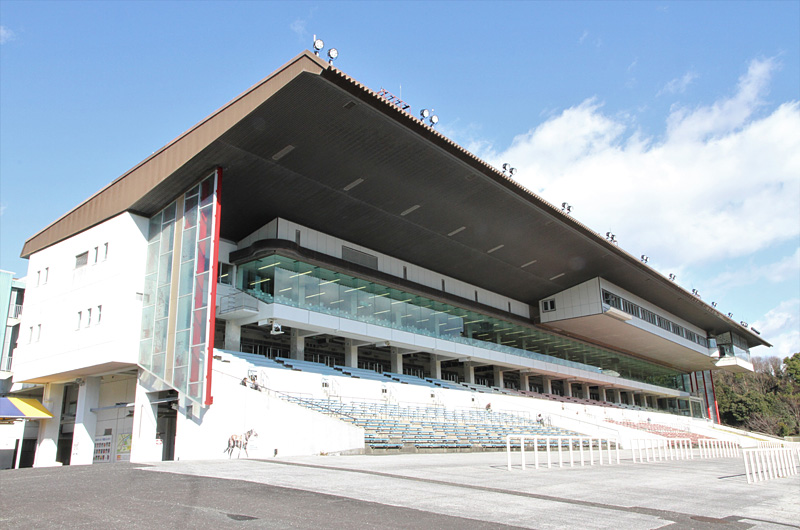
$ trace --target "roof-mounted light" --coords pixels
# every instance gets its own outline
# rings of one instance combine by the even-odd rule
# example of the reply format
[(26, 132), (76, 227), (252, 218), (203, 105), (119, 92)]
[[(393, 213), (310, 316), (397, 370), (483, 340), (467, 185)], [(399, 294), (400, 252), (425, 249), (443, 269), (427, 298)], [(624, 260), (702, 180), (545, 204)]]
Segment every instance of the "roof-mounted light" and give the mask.
[(428, 118), (430, 115), (430, 111), (427, 109), (422, 109), (420, 112), (420, 116), (423, 120)]
[(313, 50), (314, 48), (315, 55), (319, 56), (319, 52), (324, 48), (324, 43), (322, 39), (317, 39), (315, 34), (314, 36), (313, 45)]
[(339, 54), (337, 49), (335, 48), (330, 48), (328, 51), (328, 56), (331, 64), (338, 56)]
[(643, 254), (642, 256), (641, 254), (641, 261), (646, 264), (648, 263), (650, 258), (647, 256)]

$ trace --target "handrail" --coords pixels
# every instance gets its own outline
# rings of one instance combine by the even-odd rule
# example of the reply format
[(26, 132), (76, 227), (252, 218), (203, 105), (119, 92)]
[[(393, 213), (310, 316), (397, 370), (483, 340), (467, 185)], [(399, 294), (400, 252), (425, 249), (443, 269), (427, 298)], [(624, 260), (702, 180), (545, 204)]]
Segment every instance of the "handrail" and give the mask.
[(565, 441), (568, 450), (570, 468), (575, 466), (575, 455), (573, 451), (576, 444), (580, 461), (580, 466), (584, 467), (584, 447), (588, 448), (589, 465), (594, 466), (594, 448), (597, 448), (599, 459), (599, 465), (604, 465), (603, 448), (604, 440), (606, 446), (607, 464), (612, 465), (614, 461), (612, 454), (612, 441), (616, 451), (616, 464), (620, 465), (620, 446), (618, 440), (613, 438), (580, 436), (547, 436), (516, 434), (508, 434), (506, 438), (507, 468), (510, 472), (512, 468), (511, 457), (511, 440), (517, 437), (520, 441), (521, 466), (522, 471), (526, 469), (525, 447), (526, 439), (531, 441), (533, 446), (535, 470), (539, 468), (539, 453), (540, 441), (544, 443), (548, 468), (552, 467), (553, 463), (551, 451), (552, 441), (556, 442), (559, 469), (565, 466), (562, 451)]

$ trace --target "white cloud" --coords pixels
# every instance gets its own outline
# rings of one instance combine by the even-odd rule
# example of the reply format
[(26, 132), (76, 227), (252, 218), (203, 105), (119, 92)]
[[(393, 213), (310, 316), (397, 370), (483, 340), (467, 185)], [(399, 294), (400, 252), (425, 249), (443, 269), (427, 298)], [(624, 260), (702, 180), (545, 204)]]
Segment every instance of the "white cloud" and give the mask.
[(771, 355), (784, 358), (800, 351), (800, 299), (796, 298), (781, 303), (770, 311), (751, 325), (760, 331), (762, 336), (767, 336), (773, 348), (760, 347), (751, 352), (755, 355)]
[(578, 43), (579, 45), (583, 44), (585, 40), (589, 37), (589, 33), (588, 30), (584, 30), (581, 36), (578, 40)]
[(14, 39), (16, 34), (11, 30), (4, 26), (0, 26), (0, 44), (4, 44)]
[(684, 93), (689, 85), (698, 77), (694, 72), (688, 72), (681, 77), (673, 79), (664, 86), (657, 94), (657, 96), (661, 96), (663, 94), (680, 94)]
[(800, 247), (798, 247), (792, 255), (786, 256), (775, 262), (762, 266), (752, 266), (724, 272), (705, 283), (713, 290), (725, 290), (741, 286), (764, 282), (779, 283), (800, 277)]
[(307, 21), (303, 19), (295, 19), (290, 25), (291, 31), (295, 33), (300, 39), (305, 39), (307, 35), (306, 27)]
[(732, 96), (694, 109), (677, 108), (667, 117), (665, 136), (659, 140), (643, 137), (627, 117), (606, 115), (597, 99), (589, 99), (556, 115), (527, 133), (517, 136), (510, 147), (499, 153), (487, 145), (478, 153), (499, 168), (506, 160), (519, 169), (516, 180), (555, 204), (569, 202), (577, 219), (603, 234), (609, 229), (616, 234), (621, 246), (635, 255), (647, 253), (663, 270), (743, 256), (800, 236), (800, 104), (796, 101), (784, 103), (765, 116), (754, 117), (768, 88), (768, 82), (777, 65), (771, 60), (754, 60)]

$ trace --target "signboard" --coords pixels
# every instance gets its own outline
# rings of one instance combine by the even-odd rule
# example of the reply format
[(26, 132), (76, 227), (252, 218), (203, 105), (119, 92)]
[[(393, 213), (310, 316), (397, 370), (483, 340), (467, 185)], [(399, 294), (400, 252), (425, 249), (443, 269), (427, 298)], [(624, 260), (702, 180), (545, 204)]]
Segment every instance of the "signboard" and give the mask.
[(95, 436), (93, 463), (111, 462), (112, 458), (113, 445), (113, 436), (111, 435)]

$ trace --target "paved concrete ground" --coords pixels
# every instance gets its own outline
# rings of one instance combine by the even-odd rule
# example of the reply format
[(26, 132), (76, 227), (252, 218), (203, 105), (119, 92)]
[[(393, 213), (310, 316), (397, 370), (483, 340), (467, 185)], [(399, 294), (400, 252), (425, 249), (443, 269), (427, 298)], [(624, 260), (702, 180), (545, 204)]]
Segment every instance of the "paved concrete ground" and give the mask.
[(158, 463), (150, 466), (101, 465), (79, 468), (32, 469), (0, 472), (0, 527), (73, 527), (78, 526), (141, 527), (159, 524), (195, 528), (244, 527), (277, 528), (422, 528), (617, 528), (634, 529), (667, 528), (800, 528), (800, 476), (747, 485), (741, 458), (634, 464), (624, 459), (621, 465), (574, 468), (507, 471), (505, 453), (466, 453), (429, 455), (341, 456)]

